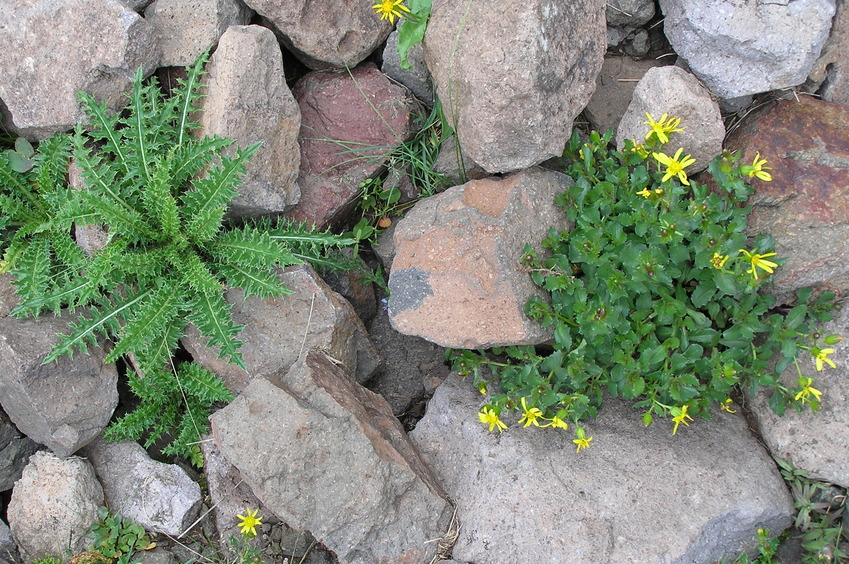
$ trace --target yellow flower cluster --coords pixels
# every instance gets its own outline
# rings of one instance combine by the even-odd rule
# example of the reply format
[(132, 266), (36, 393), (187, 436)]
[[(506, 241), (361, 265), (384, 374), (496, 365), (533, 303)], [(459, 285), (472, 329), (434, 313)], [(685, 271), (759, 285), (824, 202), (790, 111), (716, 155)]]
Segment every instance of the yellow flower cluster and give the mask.
[(381, 16), (380, 20), (387, 20), (391, 23), (394, 23), (395, 18), (402, 18), (405, 12), (410, 14), (410, 10), (403, 4), (404, 0), (382, 0), (381, 2), (372, 6), (372, 8)]
[[(568, 429), (568, 423), (556, 415), (550, 418), (546, 418), (541, 410), (536, 407), (528, 407), (526, 397), (521, 398), (522, 415), (518, 422), (526, 428), (532, 425), (541, 428), (551, 427), (565, 430)], [(496, 428), (501, 432), (507, 428), (507, 425), (500, 419), (499, 414), (493, 407), (483, 406), (478, 414), (479, 421), (485, 425), (489, 426), (488, 430), (491, 432)], [(581, 449), (588, 448), (592, 437), (587, 437), (584, 429), (580, 427), (576, 429), (576, 438), (572, 442), (576, 444), (577, 448), (576, 452), (580, 452)]]

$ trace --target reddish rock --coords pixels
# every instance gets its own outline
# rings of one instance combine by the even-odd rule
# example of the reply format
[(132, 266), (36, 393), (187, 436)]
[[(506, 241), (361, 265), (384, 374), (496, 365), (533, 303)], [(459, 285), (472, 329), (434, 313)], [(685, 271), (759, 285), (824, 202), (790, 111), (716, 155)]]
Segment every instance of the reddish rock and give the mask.
[(757, 151), (768, 160), (773, 180), (767, 183), (757, 179), (752, 180), (757, 191), (751, 200), (753, 211), (749, 218), (749, 234), (769, 233), (775, 238), (775, 249), (779, 258), (786, 258), (787, 262), (775, 272), (770, 291), (783, 301), (800, 287), (825, 285), (837, 290), (849, 290), (849, 166), (849, 134), (846, 129), (849, 118), (849, 106), (825, 102), (809, 97), (780, 101), (736, 130), (728, 142), (729, 147), (742, 150), (742, 161), (751, 162)]
[(407, 138), (411, 131), (410, 101), (404, 88), (393, 83), (371, 63), (350, 71), (310, 72), (298, 82), (293, 91), (301, 111), (301, 165), (299, 181), (301, 188), (301, 202), (287, 214), (290, 218), (324, 227), (343, 216), (351, 207), (360, 190), (360, 183), (380, 171), (387, 155)]

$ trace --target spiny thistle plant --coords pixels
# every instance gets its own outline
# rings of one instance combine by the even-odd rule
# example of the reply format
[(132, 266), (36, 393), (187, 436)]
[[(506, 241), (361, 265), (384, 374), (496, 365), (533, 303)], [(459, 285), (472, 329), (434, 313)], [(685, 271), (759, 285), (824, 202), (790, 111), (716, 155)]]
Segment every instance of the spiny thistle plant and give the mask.
[(709, 418), (713, 404), (731, 412), (731, 393), (737, 388), (753, 392), (762, 387), (772, 390), (768, 403), (780, 415), (790, 405), (818, 410), (821, 394), (801, 372), (795, 387), (782, 385), (778, 376), (790, 365), (806, 357), (820, 370), (834, 364), (828, 357), (840, 336), (821, 336), (813, 325), (831, 319), (834, 295), (828, 291), (814, 297), (810, 289), (799, 290), (794, 307), (776, 308), (773, 296), (758, 292), (782, 261), (775, 257), (769, 235), (759, 235), (750, 243), (745, 232), (750, 208), (744, 205), (753, 190), (747, 179), (772, 180), (765, 162), (758, 153), (752, 164), (741, 164), (737, 155), (725, 151), (707, 167), (716, 184), (715, 191), (688, 178), (686, 168), (695, 161), (680, 148), (671, 156), (663, 151), (671, 135), (680, 130), (678, 118), (655, 120), (648, 116), (645, 145), (627, 140), (623, 152), (608, 149), (612, 134), (592, 133), (584, 143), (575, 131), (564, 152), (563, 163), (575, 184), (556, 199), (574, 228), (550, 233), (541, 243), (547, 254), (526, 246), (524, 263), (535, 284), (549, 292), (551, 301), (533, 297), (526, 305), (526, 314), (554, 332), (551, 347), (514, 346), (484, 351), (452, 351), (454, 369), (474, 376), (476, 386), (484, 394), (497, 383), (478, 417), (483, 424), (503, 432), (502, 412), (520, 411), (520, 425), (566, 429), (569, 421), (575, 422), (578, 450), (590, 447), (586, 432), (577, 422), (596, 416), (605, 394), (633, 401), (648, 426), (658, 417), (671, 418), (673, 435), (697, 416)]
[[(1, 270), (11, 272), (21, 302), (12, 313), (17, 316), (36, 316), (46, 311), (85, 309), (43, 362), (82, 351), (102, 337), (115, 341), (105, 360), (110, 363), (130, 354), (139, 372), (130, 376), (130, 387), (142, 401), (138, 408), (110, 427), (107, 434), (111, 439), (137, 439), (146, 433), (148, 446), (168, 432), (177, 436), (165, 453), (192, 455), (191, 444), (205, 428), (209, 409), (215, 402), (233, 399), (219, 378), (196, 364), (173, 365), (172, 356), (189, 322), (195, 325), (211, 346), (219, 347), (219, 355), (245, 369), (237, 336), (241, 328), (233, 322), (223, 291), (230, 286), (242, 288), (246, 296), (273, 297), (291, 293), (278, 280), (275, 268), (311, 260), (330, 267), (346, 266), (325, 256), (325, 251), (356, 243), (354, 239), (314, 231), (302, 225), (257, 220), (239, 225), (225, 222), (226, 207), (236, 194), (245, 165), (260, 145), (234, 149), (230, 139), (192, 135), (199, 126), (192, 120), (199, 94), (199, 82), (207, 54), (197, 60), (170, 99), (165, 99), (155, 81), (144, 82), (140, 69), (135, 76), (129, 106), (123, 114), (110, 116), (105, 105), (82, 93), (89, 125), (77, 127), (73, 136), (60, 134), (40, 143), (28, 171), (15, 167), (7, 154), (0, 154), (0, 223), (4, 261)], [(105, 247), (89, 255), (76, 245), (72, 230), (84, 225), (100, 225), (109, 236)], [(66, 177), (71, 153), (85, 183), (81, 190), (69, 187)]]

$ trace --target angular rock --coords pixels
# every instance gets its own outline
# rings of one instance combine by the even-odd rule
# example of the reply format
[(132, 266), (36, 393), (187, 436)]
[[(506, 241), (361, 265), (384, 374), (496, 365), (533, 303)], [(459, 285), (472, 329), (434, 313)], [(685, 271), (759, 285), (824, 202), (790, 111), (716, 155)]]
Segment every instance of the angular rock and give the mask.
[(0, 274), (0, 318), (7, 317), (12, 310), (20, 304), (20, 300), (16, 293), (15, 287), (12, 283), (15, 278), (10, 274), (6, 273), (4, 274)]
[(145, 19), (155, 27), (159, 38), (162, 51), (160, 66), (190, 66), (198, 56), (212, 47), (230, 26), (249, 24), (253, 12), (240, 0), (157, 0), (145, 9)]
[(138, 443), (130, 441), (115, 443), (99, 438), (84, 449), (83, 453), (91, 462), (102, 484), (108, 506), (115, 511), (141, 525), (148, 531), (175, 536), (181, 535), (197, 518), (202, 501), (201, 489), (180, 466), (153, 461)]
[(51, 454), (43, 451), (33, 455), (21, 478), (15, 485), (7, 510), (9, 524), (14, 538), (26, 563), (48, 556), (64, 555), (68, 549), (74, 554), (84, 551), (89, 545), (88, 534), (91, 526), (97, 519), (97, 512), (104, 502), (103, 490), (90, 464), (86, 461), (76, 457), (62, 460)]
[(453, 510), (384, 400), (356, 383), (327, 356), (314, 351), (278, 380), (254, 379), (236, 400), (211, 416), (213, 435), (226, 458), (236, 466), (259, 499), (291, 526), (309, 531), (321, 542), (336, 553), (341, 564), (410, 564), (430, 561), (437, 547), (428, 541), (445, 534)]
[(351, 71), (350, 75), (346, 72), (316, 72), (307, 74), (296, 85), (293, 92), (301, 110), (301, 167), (299, 181), (301, 188), (301, 202), (287, 214), (293, 219), (323, 227), (341, 218), (351, 208), (360, 191), (360, 182), (377, 174), (391, 151), (408, 137), (412, 128), (410, 106), (405, 89), (393, 83), (373, 65), (369, 63)]
[(310, 69), (347, 68), (352, 69), (372, 53), (386, 38), (394, 26), (386, 20), (381, 20), (368, 2), (336, 2), (329, 4), (312, 0), (247, 0), (245, 3), (270, 22), (281, 34), (284, 45)]
[(816, 62), (812, 70), (809, 78), (817, 84), (822, 99), (827, 101), (844, 104), (849, 104), (849, 5), (845, 0), (837, 4), (837, 11), (832, 24), (831, 34), (825, 44), (820, 57)]
[(561, 155), (572, 128), (573, 121), (591, 97), (607, 44), (603, 0), (528, 0), (517, 10), (514, 0), (492, 0), (482, 3), (470, 3), (464, 0), (442, 0), (434, 2), (424, 41), (425, 59), (434, 79), (438, 95), (465, 151), (476, 162), (491, 173), (515, 171)]
[[(846, 432), (849, 419), (846, 408), (849, 397), (849, 342), (849, 311), (844, 308), (837, 312), (834, 320), (823, 325), (820, 330), (823, 337), (834, 333), (843, 336), (844, 340), (831, 347), (836, 351), (828, 356), (838, 367), (832, 370), (827, 364), (821, 372), (817, 372), (813, 357), (805, 351), (799, 351), (799, 367), (803, 376), (814, 380), (813, 387), (822, 393), (819, 411), (787, 409), (783, 416), (776, 415), (768, 405), (769, 394), (762, 390), (750, 399), (749, 406), (764, 442), (774, 456), (791, 461), (793, 465), (822, 480), (845, 487), (849, 487), (849, 437)], [(791, 389), (798, 389), (798, 374), (794, 364), (781, 375), (781, 383)]]
[(419, 202), (398, 224), (395, 231), (395, 254), (389, 280), (390, 293), (389, 313), (392, 326), (401, 333), (418, 336), (445, 347), (462, 348), (486, 348), (511, 344), (538, 344), (552, 337), (551, 329), (545, 329), (524, 314), (525, 303), (533, 294), (545, 299), (545, 293), (534, 285), (522, 264), (525, 244), (538, 245), (551, 228), (562, 230), (568, 227), (566, 216), (555, 206), (554, 198), (571, 185), (571, 179), (560, 173), (536, 167), (501, 179), (474, 180)]
[(383, 53), (383, 62), (380, 69), (390, 78), (399, 82), (411, 90), (414, 95), (421, 101), (429, 105), (433, 105), (433, 90), (430, 73), (425, 62), (422, 44), (417, 44), (408, 51), (407, 60), (412, 68), (408, 70), (401, 67), (400, 56), (398, 52), (398, 31), (393, 31), (388, 38)]
[(21, 561), (19, 553), (10, 529), (8, 525), (4, 521), (0, 521), (0, 563), (5, 564), (15, 564)]
[(608, 26), (621, 26), (638, 27), (643, 25), (649, 21), (655, 15), (655, 6), (653, 0), (612, 0), (607, 2), (606, 7), (606, 22)]
[(689, 173), (705, 170), (712, 159), (721, 153), (725, 134), (725, 129), (718, 104), (711, 98), (710, 94), (693, 75), (676, 66), (654, 67), (647, 71), (635, 88), (632, 100), (620, 122), (616, 134), (616, 141), (620, 151), (624, 146), (624, 139), (635, 139), (642, 143), (648, 130), (646, 113), (650, 113), (656, 121), (665, 113), (672, 117), (681, 119), (680, 126), (684, 131), (672, 133), (664, 151), (671, 156), (681, 147), (697, 161), (687, 169)]
[(828, 36), (835, 9), (835, 0), (795, 0), (791, 2), (730, 2), (726, 0), (659, 0), (664, 17), (665, 33), (676, 53), (684, 59), (691, 70), (713, 92), (721, 98), (731, 98), (799, 85), (804, 82), (818, 57)]
[(630, 57), (616, 56), (606, 56), (601, 70), (597, 78), (596, 89), (583, 113), (590, 122), (593, 128), (600, 132), (606, 132), (609, 128), (615, 132), (621, 119), (632, 100), (634, 91), (639, 81), (649, 69), (663, 65), (658, 61), (652, 59), (646, 60), (634, 60)]
[[(4, 412), (0, 411), (0, 491), (11, 490), (15, 482), (19, 479), (31, 456), (39, 449), (39, 445), (27, 437), (22, 435)], [(2, 544), (0, 544), (0, 557), (2, 557)]]
[(775, 535), (792, 524), (793, 502), (772, 460), (749, 432), (743, 416), (718, 413), (711, 421), (697, 420), (673, 437), (669, 423), (658, 422), (645, 429), (636, 410), (624, 402), (607, 399), (596, 420), (584, 423), (592, 442), (590, 448), (576, 455), (570, 431), (513, 426), (501, 434), (488, 432), (475, 416), (484, 400), (466, 379), (453, 375), (437, 389), (426, 414), (410, 435), (457, 505), (460, 530), (452, 557), (478, 564), (499, 564), (505, 562), (536, 562), (542, 564), (617, 562), (657, 562), (708, 564), (757, 546), (756, 529), (769, 528)]
[(41, 362), (58, 342), (58, 334), (67, 332), (67, 313), (61, 317), (43, 317), (36, 319), (0, 318), (0, 404), (17, 427), (31, 439), (46, 446), (60, 457), (67, 457), (90, 442), (106, 427), (118, 402), (117, 384), (118, 376), (115, 364), (103, 364), (105, 353), (101, 346), (89, 347), (88, 353), (62, 356), (54, 362), (45, 365)]
[(471, 180), (486, 178), (490, 176), (482, 167), (473, 161), (456, 140), (456, 136), (451, 135), (441, 143), (439, 153), (433, 167), (434, 172), (443, 175), (451, 185), (459, 185)]
[(288, 370), (304, 352), (316, 347), (321, 348), (338, 361), (361, 382), (366, 381), (381, 364), (379, 354), (369, 340), (366, 330), (350, 303), (330, 289), (308, 265), (287, 268), (278, 278), (294, 294), (276, 298), (262, 299), (255, 296), (245, 299), (241, 289), (231, 289), (226, 292), (226, 299), (234, 305), (231, 311), (234, 322), (246, 326), (237, 337), (244, 342), (240, 350), (247, 367), (247, 371), (218, 357), (217, 350), (204, 347), (195, 326), (189, 327), (182, 343), (195, 360), (221, 377), (232, 392), (237, 394), (243, 390), (252, 378), (267, 376)]
[(265, 215), (283, 212), (293, 206), (301, 198), (297, 179), (301, 160), (298, 136), (301, 123), (299, 107), (286, 83), (280, 48), (271, 30), (258, 26), (232, 26), (222, 36), (217, 49), (210, 59), (204, 81), (206, 94), (200, 103), (203, 110), (200, 120), (203, 135), (216, 135), (233, 139), (240, 148), (258, 142), (263, 143), (246, 166), (246, 174), (238, 188), (239, 195), (231, 202), (229, 213), (237, 217)]
[(14, 0), (6, 3), (0, 14), (0, 50), (4, 55), (0, 60), (0, 95), (11, 117), (7, 127), (30, 140), (45, 139), (54, 133), (71, 129), (83, 116), (77, 97), (78, 91), (85, 91), (101, 101), (107, 101), (113, 110), (124, 107), (135, 71), (141, 67), (145, 76), (152, 74), (159, 62), (160, 53), (154, 28), (136, 13), (115, 0)]
[(773, 275), (768, 290), (782, 303), (803, 286), (823, 286), (837, 290), (849, 291), (849, 263), (846, 259), (846, 243), (849, 238), (849, 140), (844, 124), (849, 123), (849, 107), (804, 96), (798, 100), (781, 101), (757, 117), (744, 121), (728, 139), (729, 148), (740, 149), (742, 162), (751, 163), (756, 151), (769, 162), (772, 182), (751, 180), (757, 191), (750, 201), (753, 208), (748, 221), (748, 234), (752, 236), (765, 232), (774, 236), (776, 256), (788, 259)]

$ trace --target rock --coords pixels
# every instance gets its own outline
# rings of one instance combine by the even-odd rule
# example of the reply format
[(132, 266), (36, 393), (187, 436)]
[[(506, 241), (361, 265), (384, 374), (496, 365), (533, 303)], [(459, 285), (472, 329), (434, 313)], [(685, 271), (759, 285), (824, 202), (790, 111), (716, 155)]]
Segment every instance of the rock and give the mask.
[(16, 293), (15, 286), (11, 283), (16, 279), (11, 274), (5, 273), (0, 275), (0, 318), (4, 318), (8, 316), (11, 311), (20, 304), (20, 300)]
[(748, 235), (767, 233), (774, 237), (777, 256), (788, 260), (773, 274), (768, 291), (776, 296), (780, 304), (791, 297), (797, 289), (808, 286), (823, 286), (840, 291), (849, 290), (849, 265), (846, 260), (846, 242), (849, 238), (849, 169), (849, 142), (844, 124), (849, 120), (849, 107), (804, 96), (798, 100), (781, 101), (757, 117), (753, 114), (737, 128), (729, 138), (728, 148), (742, 150), (741, 160), (751, 164), (757, 150), (768, 162), (773, 181), (767, 183), (756, 179), (751, 180), (757, 191), (750, 201), (753, 210), (748, 219)]
[(597, 77), (596, 88), (584, 112), (592, 127), (602, 133), (610, 129), (615, 132), (621, 119), (631, 102), (636, 85), (649, 69), (663, 65), (654, 59), (644, 60), (634, 60), (630, 57), (616, 56), (606, 56), (601, 71)]
[(711, 98), (710, 94), (693, 75), (676, 66), (654, 67), (647, 71), (635, 88), (633, 98), (619, 124), (616, 136), (617, 147), (622, 150), (625, 139), (634, 139), (642, 143), (650, 126), (644, 124), (647, 120), (646, 113), (650, 113), (656, 121), (664, 114), (681, 119), (680, 126), (684, 131), (671, 134), (669, 143), (663, 150), (671, 156), (681, 146), (686, 154), (690, 154), (696, 161), (686, 172), (693, 173), (706, 169), (711, 160), (722, 152), (725, 130), (718, 104)]
[(224, 297), (233, 305), (231, 312), (234, 322), (246, 326), (237, 337), (244, 342), (240, 351), (248, 368), (247, 372), (217, 356), (217, 350), (203, 347), (197, 328), (190, 326), (182, 342), (195, 360), (221, 377), (231, 391), (236, 394), (242, 391), (252, 378), (272, 375), (289, 369), (304, 352), (318, 346), (336, 359), (361, 382), (366, 381), (380, 365), (381, 358), (369, 340), (366, 330), (350, 303), (330, 289), (308, 265), (287, 268), (278, 278), (294, 294), (276, 298), (262, 299), (255, 296), (245, 299), (241, 289), (228, 289)]
[(314, 224), (320, 228), (340, 219), (352, 208), (360, 190), (360, 183), (378, 173), (389, 154), (408, 137), (412, 130), (410, 103), (404, 88), (393, 83), (373, 65), (369, 63), (351, 71), (350, 75), (346, 72), (316, 72), (307, 74), (296, 85), (293, 92), (301, 110), (301, 168), (300, 172), (301, 202), (287, 215), (292, 219)]
[(545, 293), (534, 285), (522, 264), (525, 244), (538, 245), (551, 228), (561, 230), (567, 227), (565, 215), (555, 206), (554, 198), (571, 185), (571, 180), (563, 174), (536, 167), (501, 179), (475, 180), (420, 201), (398, 224), (394, 238), (395, 253), (390, 276), (389, 316), (393, 327), (403, 334), (418, 336), (445, 347), (460, 348), (487, 348), (512, 344), (538, 344), (552, 337), (551, 329), (544, 329), (524, 314), (524, 305), (533, 294), (545, 298)]
[(561, 154), (572, 129), (572, 122), (590, 99), (607, 44), (603, 2), (599, 0), (527, 0), (519, 10), (513, 0), (493, 0), (483, 3), (470, 3), (463, 0), (439, 0), (434, 3), (424, 42), (425, 59), (434, 79), (438, 95), (466, 154), (490, 173), (520, 170)]
[(162, 51), (161, 66), (189, 66), (203, 53), (215, 45), (230, 26), (244, 25), (250, 22), (252, 11), (239, 0), (156, 0), (145, 10), (145, 19), (156, 28)]
[(90, 442), (106, 427), (118, 402), (117, 386), (118, 374), (114, 364), (103, 364), (105, 353), (101, 346), (89, 346), (87, 354), (64, 355), (54, 362), (44, 365), (42, 361), (58, 342), (58, 334), (67, 332), (67, 314), (61, 317), (47, 317), (22, 319), (7, 317), (0, 319), (0, 404), (17, 427), (31, 439), (46, 446), (61, 458), (69, 456)]
[(15, 485), (7, 510), (9, 524), (14, 538), (26, 563), (48, 556), (65, 555), (67, 550), (74, 554), (86, 550), (89, 545), (88, 533), (92, 524), (97, 520), (98, 508), (103, 505), (104, 499), (103, 491), (90, 464), (84, 460), (77, 457), (61, 460), (52, 454), (42, 451), (33, 455), (21, 478)]
[(137, 14), (115, 0), (10, 0), (0, 12), (0, 50), (5, 54), (0, 60), (0, 96), (12, 118), (6, 125), (10, 130), (31, 140), (46, 139), (54, 133), (71, 129), (83, 116), (77, 97), (78, 91), (85, 91), (101, 101), (107, 101), (112, 111), (124, 107), (135, 71), (141, 67), (145, 76), (152, 74), (159, 62), (160, 53), (154, 28)]
[[(828, 356), (838, 367), (833, 369), (826, 365), (821, 373), (816, 370), (813, 357), (806, 351), (799, 350), (799, 366), (802, 376), (814, 379), (813, 387), (821, 392), (821, 411), (787, 409), (783, 416), (776, 415), (768, 405), (769, 394), (762, 390), (750, 398), (749, 407), (765, 444), (775, 456), (789, 461), (812, 476), (845, 488), (849, 486), (849, 437), (845, 432), (849, 419), (845, 407), (849, 401), (849, 380), (846, 373), (849, 368), (849, 340), (844, 340), (830, 347), (836, 351)], [(834, 320), (823, 325), (819, 330), (823, 336), (834, 334), (849, 338), (849, 310), (843, 308), (837, 312)], [(781, 376), (780, 382), (791, 389), (799, 389), (796, 365), (790, 365)]]
[(235, 401), (211, 416), (214, 439), (227, 459), (237, 467), (258, 498), (283, 520), (295, 528), (309, 531), (337, 555), (341, 564), (399, 564), (429, 562), (437, 547), (429, 540), (441, 537), (447, 529), (453, 510), (383, 399), (358, 385), (331, 358), (314, 351), (273, 383), (265, 378), (255, 378)]
[(638, 412), (625, 402), (606, 399), (597, 419), (586, 423), (592, 446), (576, 455), (570, 431), (513, 427), (501, 434), (491, 433), (475, 417), (484, 400), (468, 381), (453, 375), (439, 387), (411, 437), (455, 501), (461, 526), (452, 557), (478, 564), (513, 562), (559, 563), (638, 562), (710, 563), (757, 546), (756, 529), (767, 528), (776, 534), (790, 526), (794, 512), (791, 498), (771, 458), (749, 433), (743, 416), (719, 413), (710, 421), (697, 420), (673, 437), (669, 423), (658, 422), (645, 429)]
[(622, 26), (639, 27), (649, 22), (655, 13), (654, 0), (611, 0), (606, 3), (606, 22), (608, 26)]
[(4, 521), (0, 521), (0, 563), (5, 564), (15, 564), (21, 561), (18, 550), (9, 527)]
[[(6, 491), (11, 489), (20, 477), (31, 456), (39, 449), (39, 445), (27, 437), (22, 435), (4, 412), (0, 411), (0, 491)], [(3, 545), (0, 541), (0, 557), (2, 557)]]
[(146, 530), (176, 537), (182, 534), (197, 519), (202, 501), (201, 489), (180, 466), (153, 461), (138, 443), (131, 441), (113, 443), (100, 438), (85, 448), (83, 453), (91, 462), (102, 483), (108, 506), (121, 515), (143, 526)]
[(433, 90), (430, 73), (425, 63), (423, 47), (419, 42), (408, 51), (407, 60), (412, 68), (408, 70), (402, 68), (398, 48), (398, 31), (393, 31), (388, 38), (383, 53), (383, 61), (381, 69), (387, 76), (409, 88), (418, 99), (428, 105), (433, 105)]
[(812, 70), (809, 79), (816, 83), (823, 100), (844, 104), (849, 104), (849, 5), (845, 0), (837, 4), (837, 11), (832, 24), (831, 33), (825, 44), (820, 57), (816, 62)]
[(328, 4), (311, 0), (247, 0), (246, 4), (268, 20), (280, 33), (285, 47), (307, 66), (315, 70), (333, 68), (353, 68), (371, 54), (386, 38), (394, 26), (386, 20), (381, 20), (368, 2), (340, 2)]
[(684, 59), (693, 73), (713, 92), (721, 98), (731, 98), (799, 85), (804, 82), (818, 57), (828, 35), (835, 9), (835, 0), (797, 0), (790, 2), (730, 2), (726, 0), (659, 0), (664, 17), (664, 30), (676, 53)]
[(140, 564), (179, 564), (174, 554), (160, 547), (157, 547), (153, 549), (142, 551), (133, 556), (139, 559)]
[(441, 143), (439, 153), (433, 166), (434, 172), (443, 175), (451, 185), (459, 185), (471, 180), (486, 178), (490, 176), (481, 166), (474, 162), (462, 148), (456, 140), (456, 136), (451, 135)]
[(223, 35), (207, 66), (207, 74), (203, 79), (206, 87), (205, 96), (201, 101), (202, 115), (199, 121), (204, 135), (216, 135), (233, 139), (240, 148), (258, 142), (263, 142), (246, 167), (246, 173), (238, 189), (239, 194), (231, 203), (229, 213), (236, 217), (266, 215), (283, 212), (296, 204), (301, 196), (297, 180), (301, 160), (298, 136), (301, 123), (299, 107), (285, 81), (282, 55), (278, 44), (272, 32), (260, 26), (232, 26)]
[(353, 307), (358, 317), (364, 324), (368, 324), (374, 316), (377, 308), (377, 301), (373, 284), (367, 280), (365, 273), (372, 272), (370, 268), (360, 256), (355, 256), (351, 248), (343, 249), (342, 253), (352, 266), (350, 270), (338, 270), (321, 272), (321, 277), (333, 291), (345, 298)]

